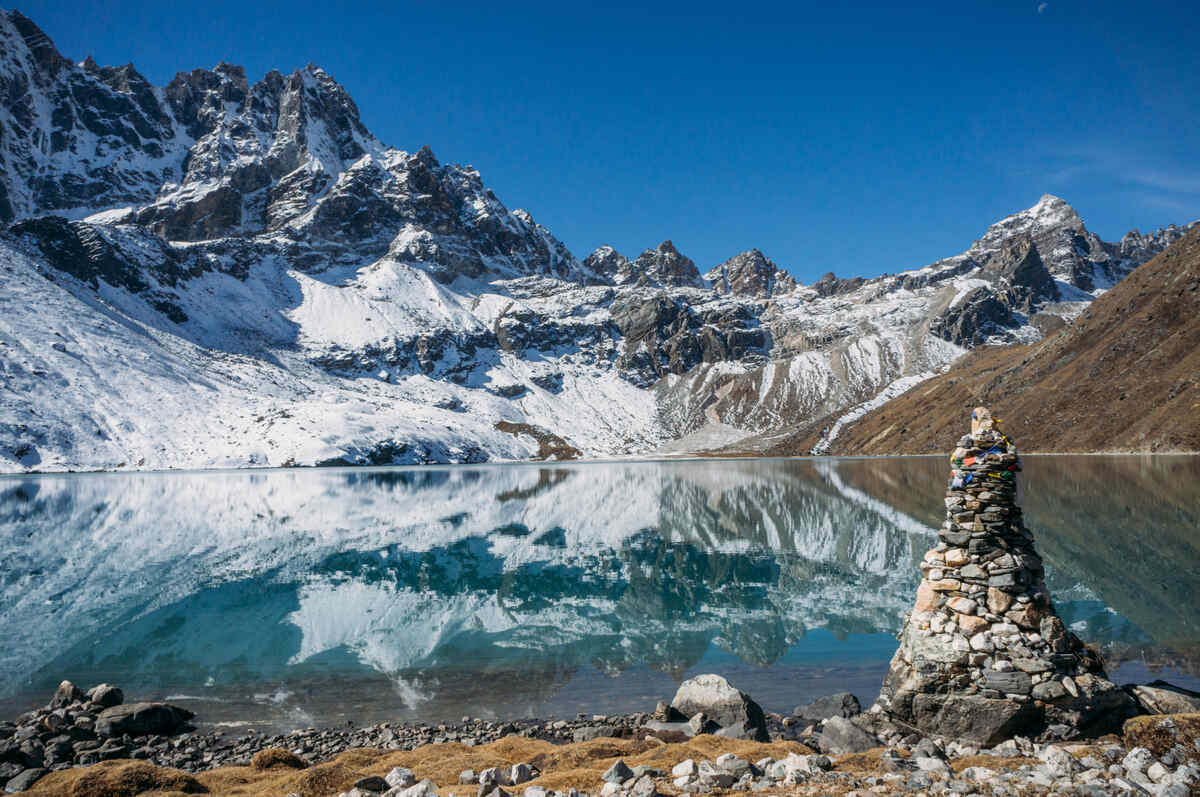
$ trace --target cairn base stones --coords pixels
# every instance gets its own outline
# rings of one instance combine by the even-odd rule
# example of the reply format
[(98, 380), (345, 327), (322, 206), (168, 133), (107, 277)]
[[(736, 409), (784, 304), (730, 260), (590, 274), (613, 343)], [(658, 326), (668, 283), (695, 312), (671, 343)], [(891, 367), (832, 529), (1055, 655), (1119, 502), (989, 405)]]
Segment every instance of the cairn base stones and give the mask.
[(1000, 430), (986, 407), (973, 412), (971, 433), (963, 437), (951, 457), (951, 476), (945, 498), (946, 515), (937, 544), (921, 561), (922, 579), (875, 709), (922, 733), (990, 746), (1018, 734), (1066, 738), (1118, 730), (1123, 721), (1138, 711), (1129, 696), (1106, 679), (1100, 658), (1068, 630), (1057, 615), (1044, 582), (1044, 568), (1016, 501), (1016, 475), (1021, 466), (1016, 448)]

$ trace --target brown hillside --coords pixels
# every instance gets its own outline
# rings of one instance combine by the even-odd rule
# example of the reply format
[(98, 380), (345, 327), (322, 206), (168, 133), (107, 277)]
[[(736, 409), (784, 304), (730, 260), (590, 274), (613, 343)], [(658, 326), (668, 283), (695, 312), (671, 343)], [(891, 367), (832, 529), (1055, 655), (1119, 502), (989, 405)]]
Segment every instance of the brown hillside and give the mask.
[(952, 448), (972, 407), (981, 404), (991, 407), (1023, 450), (1049, 452), (1137, 451), (1141, 452), (1200, 451), (1200, 229), (1198, 225), (1174, 245), (1135, 271), (1097, 300), (1077, 321), (1038, 343), (1015, 347), (992, 347), (974, 351), (945, 373), (892, 400), (841, 433), (832, 453), (845, 454), (944, 453)]

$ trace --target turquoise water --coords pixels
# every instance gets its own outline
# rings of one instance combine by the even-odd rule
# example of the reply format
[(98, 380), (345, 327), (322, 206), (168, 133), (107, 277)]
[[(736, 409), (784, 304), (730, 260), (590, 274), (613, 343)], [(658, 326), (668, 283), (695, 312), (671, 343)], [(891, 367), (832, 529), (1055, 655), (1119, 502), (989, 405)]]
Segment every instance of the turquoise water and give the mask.
[[(472, 716), (555, 716), (649, 710), (689, 675), (719, 671), (771, 711), (785, 711), (814, 696), (850, 688), (865, 704), (874, 698), (917, 583), (917, 564), (940, 523), (946, 464), (939, 458), (747, 460), (45, 476), (0, 478), (0, 717), (44, 703), (59, 680), (117, 683), (130, 697), (169, 698), (198, 712), (200, 721), (274, 728)], [(1080, 636), (1103, 649), (1115, 681), (1147, 680), (1155, 675), (1200, 688), (1200, 457), (1026, 457), (1020, 499), (1047, 565), (1048, 581), (1061, 614)]]

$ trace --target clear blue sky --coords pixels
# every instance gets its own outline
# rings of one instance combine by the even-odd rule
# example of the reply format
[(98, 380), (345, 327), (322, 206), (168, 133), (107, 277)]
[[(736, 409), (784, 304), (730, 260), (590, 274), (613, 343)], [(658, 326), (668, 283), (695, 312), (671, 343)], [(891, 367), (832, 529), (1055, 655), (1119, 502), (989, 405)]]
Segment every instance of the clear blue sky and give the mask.
[(1148, 228), (1200, 218), (1200, 15), (1191, 3), (1054, 0), (1040, 2), (888, 4), (705, 2), (592, 6), (583, 2), (405, 2), (342, 4), (309, 0), (140, 2), (133, 0), (35, 0), (20, 6), (72, 60), (91, 54), (104, 65), (131, 62), (154, 83), (163, 84), (177, 72), (226, 60), (244, 65), (252, 82), (274, 67), (286, 72), (314, 61), (349, 89), (367, 126), (386, 143), (409, 151), (428, 143), (442, 161), (473, 164), (509, 208), (525, 207), (581, 257), (606, 242), (631, 255), (667, 237), (703, 268), (755, 246), (808, 283), (830, 269), (843, 276), (892, 272), (960, 252), (993, 221), (1053, 192), (1073, 203), (1091, 229), (1110, 241), (1131, 227)]

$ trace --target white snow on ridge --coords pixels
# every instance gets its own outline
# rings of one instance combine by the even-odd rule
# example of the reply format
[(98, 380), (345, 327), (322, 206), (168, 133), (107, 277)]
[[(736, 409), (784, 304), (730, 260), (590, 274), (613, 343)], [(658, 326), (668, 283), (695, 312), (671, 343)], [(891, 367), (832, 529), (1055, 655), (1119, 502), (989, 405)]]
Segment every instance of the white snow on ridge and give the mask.
[(831, 427), (823, 433), (821, 439), (811, 450), (812, 455), (821, 455), (826, 454), (844, 427), (860, 419), (868, 413), (926, 380), (936, 375), (933, 371), (897, 379), (869, 400), (854, 407), (836, 419)]

